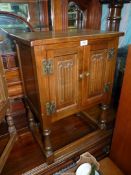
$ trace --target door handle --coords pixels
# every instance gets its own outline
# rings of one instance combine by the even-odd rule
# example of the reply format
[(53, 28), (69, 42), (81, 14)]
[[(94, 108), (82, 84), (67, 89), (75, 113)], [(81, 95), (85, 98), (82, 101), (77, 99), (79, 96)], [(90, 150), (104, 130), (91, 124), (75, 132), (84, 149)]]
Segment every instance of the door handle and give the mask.
[(88, 72), (83, 72), (85, 73), (81, 73), (79, 76), (80, 79), (82, 79), (89, 76), (91, 74)]
[(85, 76), (87, 77), (90, 76), (90, 72), (85, 72)]
[(81, 73), (79, 76), (80, 79), (83, 79), (85, 75), (83, 74), (85, 73)]

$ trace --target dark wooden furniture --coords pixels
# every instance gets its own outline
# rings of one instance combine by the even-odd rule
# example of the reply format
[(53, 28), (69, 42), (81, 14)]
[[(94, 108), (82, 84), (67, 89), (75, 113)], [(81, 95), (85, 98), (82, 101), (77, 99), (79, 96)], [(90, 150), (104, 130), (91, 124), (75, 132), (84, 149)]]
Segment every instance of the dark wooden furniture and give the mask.
[[(121, 93), (119, 104), (119, 106), (117, 116), (115, 129), (112, 144), (111, 154), (110, 156), (115, 163), (122, 169), (125, 174), (131, 174), (130, 164), (131, 156), (130, 148), (131, 146), (131, 128), (130, 130), (131, 122), (130, 115), (131, 111), (130, 107), (131, 99), (131, 92), (130, 94), (131, 82), (130, 80), (131, 72), (130, 68), (131, 64), (131, 44), (128, 49), (128, 53), (125, 70), (123, 83)], [(119, 148), (119, 149), (116, 148), (120, 147)], [(118, 149), (117, 150), (117, 151), (114, 150)], [(121, 158), (122, 156), (122, 160)]]
[(121, 19), (121, 13), (123, 6), (123, 4), (131, 2), (128, 0), (122, 0), (118, 1), (110, 0), (98, 0), (102, 3), (107, 3), (109, 4), (108, 8), (109, 6), (109, 11), (107, 21), (106, 30), (109, 31), (119, 31), (119, 27)]
[[(71, 32), (67, 31), (63, 32), (49, 32), (25, 33), (11, 36), (17, 41), (18, 53), (20, 57), (20, 64), (22, 73), (25, 97), (28, 105), (35, 116), (36, 116), (40, 123), (41, 131), (44, 137), (43, 139), (44, 147), (44, 153), (49, 163), (60, 156), (64, 157), (69, 156), (77, 152), (81, 152), (85, 150), (90, 139), (96, 139), (101, 136), (101, 131), (98, 129), (93, 130), (94, 132), (90, 134), (85, 133), (84, 135), (77, 134), (72, 140), (61, 147), (55, 141), (50, 139), (51, 135), (59, 134), (60, 130), (53, 134), (52, 128), (58, 125), (61, 125), (62, 121), (73, 116), (76, 118), (83, 118), (86, 123), (90, 124), (87, 113), (84, 110), (93, 106), (101, 103), (102, 112), (99, 118), (98, 124), (102, 130), (106, 127), (106, 111), (110, 102), (113, 80), (115, 65), (115, 59), (117, 51), (118, 37), (124, 33), (114, 32), (106, 33), (106, 32), (83, 30), (81, 31), (75, 30)], [(33, 126), (33, 119), (29, 110), (29, 117), (30, 125)], [(96, 122), (93, 127), (97, 128)], [(53, 147), (51, 141), (55, 143)], [(68, 122), (67, 120), (64, 125)], [(64, 138), (64, 134), (65, 130), (63, 133)]]
[[(5, 74), (2, 61), (1, 56), (0, 59), (0, 125), (3, 119), (5, 119), (5, 116), (8, 110), (8, 98), (7, 87), (5, 78)], [(10, 138), (8, 142), (1, 155), (0, 156), (0, 175), (1, 173), (1, 172), (4, 166), (6, 161), (13, 146), (16, 139), (16, 132), (12, 118), (9, 116), (8, 115), (6, 119), (8, 124), (8, 129), (10, 136)]]
[[(80, 8), (83, 12), (84, 13), (84, 17), (83, 24), (84, 22), (83, 28), (97, 29), (98, 30), (100, 29), (101, 13), (102, 13), (101, 6), (101, 2), (100, 4), (99, 0), (93, 0), (89, 1), (85, 0), (58, 0), (52, 1), (49, 0), (49, 2), (51, 2), (51, 6), (52, 30), (67, 30), (68, 26), (68, 3), (71, 1), (76, 3)], [(60, 14), (62, 15), (59, 15)]]
[(131, 145), (131, 119), (130, 114), (131, 116), (131, 110), (130, 106), (131, 102), (131, 79), (130, 81), (131, 73), (131, 68), (130, 70), (131, 64), (131, 44), (128, 49), (128, 53), (125, 70), (123, 83), (121, 93), (119, 104), (116, 121), (113, 138), (110, 155), (110, 159), (103, 160), (99, 163), (102, 163), (102, 168), (104, 164), (106, 167), (107, 168), (103, 170), (106, 172), (108, 172), (107, 174), (105, 173), (104, 175), (108, 175), (109, 173), (109, 171), (112, 175), (111, 168), (108, 163), (109, 161), (117, 167), (118, 170), (118, 167), (122, 170), (124, 174), (129, 175), (131, 174), (131, 169), (130, 165), (131, 159), (131, 153), (130, 149)]
[[(4, 67), (4, 75), (6, 80), (8, 95), (8, 109), (6, 115), (13, 119), (17, 117), (17, 119), (15, 125), (19, 126), (20, 124), (21, 118), (19, 122), (19, 118), (24, 114), (25, 114), (25, 109), (23, 101), (23, 92), (22, 85), (19, 68), (17, 56), (16, 51), (15, 49), (9, 52), (6, 48), (6, 44), (9, 45), (6, 43), (4, 46), (4, 40), (9, 40), (8, 36), (9, 28), (6, 32), (6, 30), (4, 31), (5, 35), (3, 37), (3, 42), (2, 47), (4, 48), (5, 46), (4, 52), (1, 51), (1, 56)], [(26, 27), (25, 26), (25, 30), (32, 31), (32, 32), (34, 31), (33, 28), (30, 23), (27, 22), (24, 18), (12, 13), (4, 11), (0, 11), (0, 17), (2, 16), (6, 17), (3, 20), (5, 19), (6, 22), (6, 19), (11, 19), (18, 22), (19, 21), (20, 23), (24, 23)], [(13, 41), (11, 44), (13, 44), (14, 45)], [(24, 122), (24, 126), (26, 125)], [(18, 128), (21, 129), (21, 128), (22, 127)], [(8, 49), (8, 45), (7, 47)], [(11, 45), (10, 47), (12, 47)]]

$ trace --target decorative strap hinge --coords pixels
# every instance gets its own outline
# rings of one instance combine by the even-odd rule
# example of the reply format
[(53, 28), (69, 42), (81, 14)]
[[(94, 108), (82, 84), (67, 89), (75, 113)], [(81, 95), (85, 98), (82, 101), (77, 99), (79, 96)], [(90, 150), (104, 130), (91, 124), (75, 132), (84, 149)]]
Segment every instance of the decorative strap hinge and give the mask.
[(53, 62), (54, 61), (50, 60), (43, 59), (42, 63), (43, 73), (45, 75), (52, 74), (53, 72)]
[(51, 101), (53, 102), (47, 102), (46, 105), (46, 112), (48, 116), (51, 115), (56, 112), (56, 106), (55, 102)]
[(109, 48), (108, 51), (108, 59), (110, 59), (114, 58), (115, 50), (114, 48)]

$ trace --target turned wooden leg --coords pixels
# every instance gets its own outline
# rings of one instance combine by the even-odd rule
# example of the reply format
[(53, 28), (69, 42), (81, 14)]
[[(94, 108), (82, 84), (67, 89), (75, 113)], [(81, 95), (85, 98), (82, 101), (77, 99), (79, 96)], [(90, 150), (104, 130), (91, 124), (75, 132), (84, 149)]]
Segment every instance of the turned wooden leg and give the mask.
[(100, 121), (100, 125), (99, 123), (100, 129), (103, 129), (101, 130), (105, 129), (106, 129), (106, 127), (107, 119), (106, 121), (107, 113), (108, 108), (109, 110), (109, 105), (105, 104), (102, 104), (101, 107), (102, 112), (101, 110)]
[(9, 107), (7, 110), (6, 116), (6, 120), (8, 125), (8, 129), (10, 136), (10, 140), (9, 138), (8, 142), (5, 147), (0, 157), (0, 175), (2, 171), (6, 162), (13, 147), (17, 138), (16, 128), (15, 127), (13, 119), (13, 116), (11, 116), (11, 111)]
[(26, 104), (27, 114), (27, 115), (29, 123), (30, 128), (32, 128), (35, 124), (34, 118), (29, 106), (27, 105)]
[(48, 129), (43, 131), (45, 146), (45, 154), (47, 159), (47, 163), (50, 164), (54, 162), (54, 157), (51, 144), (50, 140), (50, 136), (51, 130)]
[(26, 106), (27, 112), (28, 122), (29, 120), (29, 125), (35, 138), (37, 141), (42, 151), (46, 157), (47, 161), (48, 165), (49, 164), (53, 163), (54, 159), (53, 153), (50, 140), (50, 135), (51, 131), (48, 129), (44, 129), (43, 133), (44, 139), (44, 145), (42, 142), (42, 137), (41, 137), (39, 129), (37, 125), (34, 120), (34, 118), (29, 106), (27, 104)]
[(16, 133), (16, 130), (13, 119), (13, 116), (11, 116), (10, 111), (8, 108), (6, 116), (6, 120), (8, 125), (8, 130), (10, 134)]

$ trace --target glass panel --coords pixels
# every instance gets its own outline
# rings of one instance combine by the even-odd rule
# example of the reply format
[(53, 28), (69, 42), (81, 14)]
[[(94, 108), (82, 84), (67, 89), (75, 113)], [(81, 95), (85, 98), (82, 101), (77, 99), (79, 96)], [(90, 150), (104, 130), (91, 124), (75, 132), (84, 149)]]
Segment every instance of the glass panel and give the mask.
[(15, 51), (15, 46), (14, 42), (10, 39), (7, 33), (0, 29), (0, 37), (1, 35), (3, 39), (4, 40), (0, 42), (0, 55), (3, 63), (4, 69), (10, 69), (18, 66), (18, 62), (17, 55)]
[(23, 4), (13, 3), (0, 3), (0, 10), (3, 11), (11, 12), (23, 17), (26, 18), (28, 17), (28, 4), (25, 4), (21, 3)]
[[(39, 16), (40, 18), (39, 9), (39, 3), (36, 1), (31, 1), (30, 3), (30, 1), (26, 3), (25, 2), (23, 3), (13, 3), (15, 2), (7, 3), (0, 3), (0, 11), (4, 11), (13, 13), (26, 19), (28, 23), (29, 22), (32, 25), (35, 30), (40, 30), (40, 20)], [(23, 27), (23, 23), (21, 26), (19, 23), (21, 29), (22, 25)], [(9, 27), (8, 25), (7, 29)]]
[(79, 29), (83, 28), (83, 12), (76, 3), (72, 2), (71, 1), (68, 5), (68, 28), (79, 28)]
[(20, 20), (15, 18), (15, 17), (4, 15), (6, 14), (0, 14), (0, 27), (5, 30), (11, 33), (21, 32), (25, 32), (30, 31), (30, 30), (27, 24), (24, 22)]

